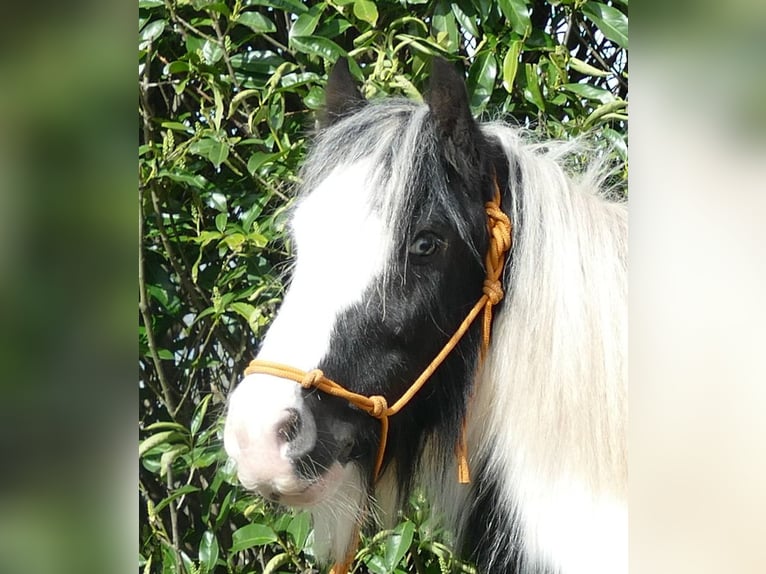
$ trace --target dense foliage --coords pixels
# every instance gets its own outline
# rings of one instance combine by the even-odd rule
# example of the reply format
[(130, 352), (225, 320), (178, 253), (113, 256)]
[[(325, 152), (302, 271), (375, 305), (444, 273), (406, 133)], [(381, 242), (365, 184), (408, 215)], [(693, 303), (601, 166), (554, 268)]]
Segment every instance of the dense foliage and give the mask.
[[(327, 71), (338, 57), (348, 57), (367, 98), (396, 93), (420, 99), (433, 55), (445, 57), (464, 67), (472, 107), (478, 116), (504, 119), (533, 129), (542, 137), (568, 138), (595, 129), (598, 139), (624, 166), (627, 129), (627, 0), (595, 1), (491, 0), (311, 0), (139, 0), (139, 183), (141, 248), (139, 265), (140, 519), (140, 568), (146, 572), (315, 572), (311, 559), (312, 536), (307, 513), (286, 513), (239, 489), (221, 446), (221, 416), (226, 397), (255, 351), (280, 299), (291, 245), (284, 235), (285, 213), (313, 124), (314, 112), (321, 107)], [(366, 540), (358, 555), (358, 573), (473, 571), (452, 557), (448, 533), (439, 532), (428, 513), (428, 502), (419, 496), (396, 528)]]

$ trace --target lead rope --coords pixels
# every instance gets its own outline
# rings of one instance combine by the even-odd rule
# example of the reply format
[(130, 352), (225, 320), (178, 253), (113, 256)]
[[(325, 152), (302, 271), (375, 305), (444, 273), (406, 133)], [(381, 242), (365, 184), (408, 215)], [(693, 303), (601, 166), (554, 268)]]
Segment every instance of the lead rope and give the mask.
[[(252, 360), (244, 372), (245, 376), (256, 373), (271, 375), (295, 381), (306, 389), (314, 388), (327, 394), (346, 400), (381, 422), (381, 437), (373, 473), (373, 483), (377, 482), (384, 458), (389, 425), (389, 417), (398, 413), (417, 393), (459, 342), (482, 310), (484, 311), (480, 359), (483, 363), (490, 341), (493, 307), (501, 301), (504, 295), (500, 279), (506, 255), (511, 248), (511, 225), (509, 217), (500, 209), (501, 197), (498, 185), (495, 179), (494, 184), (495, 191), (493, 199), (485, 204), (488, 222), (489, 237), (489, 247), (485, 257), (486, 277), (483, 284), (483, 294), (442, 349), (402, 396), (389, 408), (385, 397), (379, 395), (365, 396), (350, 391), (328, 378), (318, 369), (305, 371), (286, 365), (258, 359)], [(458, 482), (465, 485), (470, 482), (466, 437), (466, 423), (464, 418), (456, 450)], [(336, 563), (329, 574), (346, 574), (350, 569), (358, 542), (359, 532), (357, 528), (350, 552), (343, 563)]]

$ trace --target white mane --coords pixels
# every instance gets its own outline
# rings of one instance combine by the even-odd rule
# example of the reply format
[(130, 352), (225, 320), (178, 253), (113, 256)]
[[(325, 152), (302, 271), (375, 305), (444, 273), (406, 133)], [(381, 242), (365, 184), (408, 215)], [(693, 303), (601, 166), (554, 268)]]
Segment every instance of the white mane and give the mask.
[[(514, 223), (511, 263), (506, 275), (506, 301), (494, 324), (491, 348), (469, 409), (469, 445), (473, 463), (489, 461), (489, 475), (501, 485), (502, 505), (495, 513), (506, 526), (513, 520), (515, 530), (496, 540), (490, 572), (506, 569), (513, 549), (524, 551), (521, 574), (539, 572), (552, 565), (567, 573), (611, 574), (627, 571), (627, 205), (605, 199), (601, 190), (607, 171), (596, 161), (578, 180), (566, 174), (563, 165), (570, 154), (582, 151), (578, 143), (523, 144), (517, 131), (499, 124), (484, 124), (483, 130), (501, 142), (509, 160), (511, 179), (517, 167), (521, 178), (513, 187), (513, 204), (505, 207)], [(471, 510), (466, 490), (441, 472), (426, 479), (441, 502), (449, 523), (462, 539), (463, 516)]]

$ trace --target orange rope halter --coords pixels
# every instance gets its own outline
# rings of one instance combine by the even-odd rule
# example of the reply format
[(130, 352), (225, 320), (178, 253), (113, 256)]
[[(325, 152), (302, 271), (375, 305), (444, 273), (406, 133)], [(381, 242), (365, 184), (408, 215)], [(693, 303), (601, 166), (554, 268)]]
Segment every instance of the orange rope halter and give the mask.
[[(493, 199), (485, 204), (490, 236), (488, 251), (485, 258), (486, 276), (483, 286), (483, 294), (438, 354), (406, 391), (393, 405), (388, 406), (386, 399), (381, 395), (365, 396), (350, 391), (325, 376), (320, 369), (314, 369), (307, 372), (296, 368), (268, 361), (256, 359), (251, 361), (245, 371), (245, 375), (257, 373), (271, 375), (295, 381), (307, 389), (315, 388), (330, 395), (341, 398), (356, 406), (381, 422), (381, 437), (373, 473), (373, 482), (377, 481), (381, 470), (386, 447), (390, 416), (397, 414), (418, 392), (459, 342), (482, 310), (484, 311), (481, 356), (482, 361), (489, 347), (493, 306), (500, 302), (504, 295), (500, 278), (506, 256), (511, 246), (511, 225), (509, 217), (499, 208), (501, 200), (499, 186), (494, 181), (495, 193)], [(464, 421), (456, 451), (458, 462), (458, 480), (462, 485), (470, 482)], [(330, 574), (343, 574), (349, 569), (353, 555), (343, 564), (336, 564)]]

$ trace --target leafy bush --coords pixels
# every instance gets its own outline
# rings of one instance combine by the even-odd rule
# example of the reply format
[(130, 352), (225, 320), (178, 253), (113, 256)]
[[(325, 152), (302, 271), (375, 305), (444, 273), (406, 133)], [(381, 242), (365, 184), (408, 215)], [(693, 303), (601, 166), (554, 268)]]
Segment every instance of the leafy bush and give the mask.
[[(312, 535), (306, 513), (286, 513), (236, 487), (236, 479), (221, 447), (221, 417), (226, 398), (252, 356), (280, 300), (292, 246), (284, 234), (286, 210), (311, 131), (315, 111), (321, 107), (327, 72), (336, 58), (347, 57), (366, 97), (397, 94), (419, 99), (427, 81), (429, 61), (437, 54), (464, 66), (472, 109), (483, 117), (502, 118), (534, 130), (542, 137), (568, 138), (592, 130), (619, 163), (626, 163), (627, 107), (627, 2), (512, 0), (405, 1), (337, 0), (302, 2), (295, 0), (139, 0), (139, 184), (141, 249), (139, 265), (140, 471), (140, 565), (145, 572), (312, 572)], [(425, 500), (417, 496), (397, 528), (363, 539), (356, 570), (377, 573), (473, 571), (451, 555), (448, 535), (435, 528)]]

